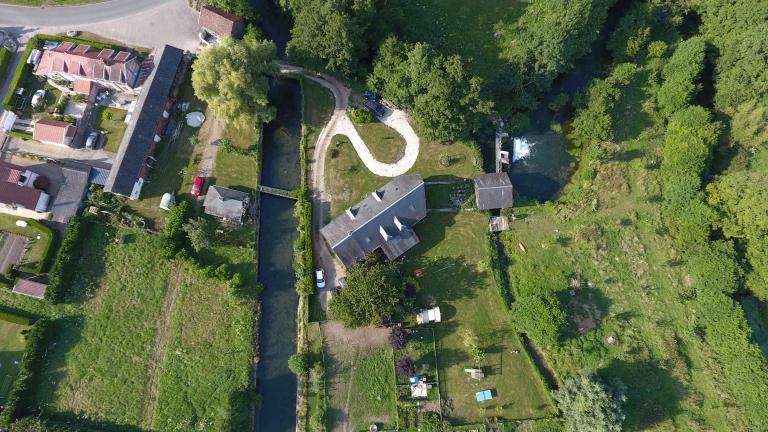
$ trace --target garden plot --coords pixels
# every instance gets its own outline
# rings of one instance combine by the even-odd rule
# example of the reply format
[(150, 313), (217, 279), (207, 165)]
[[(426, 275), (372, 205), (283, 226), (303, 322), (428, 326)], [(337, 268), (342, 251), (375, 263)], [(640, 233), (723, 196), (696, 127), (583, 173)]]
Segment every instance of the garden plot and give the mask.
[(395, 376), (392, 351), (387, 342), (388, 330), (381, 328), (369, 327), (358, 329), (346, 329), (338, 322), (326, 322), (322, 324), (329, 410), (329, 419), (333, 431), (351, 432), (367, 428), (370, 424), (375, 423), (381, 428), (392, 428), (396, 421), (395, 396)]

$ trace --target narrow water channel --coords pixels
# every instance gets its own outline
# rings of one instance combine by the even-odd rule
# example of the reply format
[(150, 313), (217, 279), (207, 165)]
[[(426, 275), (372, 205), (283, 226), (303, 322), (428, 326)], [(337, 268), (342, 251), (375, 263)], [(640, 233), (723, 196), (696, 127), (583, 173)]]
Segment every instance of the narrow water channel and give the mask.
[[(297, 235), (298, 223), (293, 214), (294, 201), (287, 199), (261, 194), (259, 245), (259, 279), (265, 288), (261, 296), (262, 312), (260, 323), (260, 338), (259, 361), (257, 373), (258, 390), (264, 399), (256, 418), (255, 430), (259, 432), (286, 432), (295, 430), (296, 379), (287, 366), (288, 359), (296, 350), (296, 317), (298, 298), (294, 288), (295, 278), (292, 266), (293, 258), (293, 242)], [(274, 79), (271, 84), (269, 95), (270, 103), (277, 108), (276, 120), (264, 126), (263, 139), (261, 184), (288, 190), (298, 187), (300, 182), (299, 161), (299, 144), (301, 125), (301, 88), (296, 80)]]

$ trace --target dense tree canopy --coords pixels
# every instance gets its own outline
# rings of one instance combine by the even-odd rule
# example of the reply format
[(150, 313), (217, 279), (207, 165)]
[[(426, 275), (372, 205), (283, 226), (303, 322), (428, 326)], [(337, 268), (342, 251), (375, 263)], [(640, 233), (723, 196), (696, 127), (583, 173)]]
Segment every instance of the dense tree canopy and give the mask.
[(617, 381), (611, 386), (605, 385), (600, 377), (593, 373), (566, 379), (561, 388), (553, 393), (565, 421), (565, 428), (567, 432), (620, 432), (625, 416), (621, 405), (626, 401), (625, 388), (622, 383)]
[(681, 42), (663, 69), (662, 75), (663, 83), (659, 91), (658, 100), (660, 110), (664, 116), (668, 117), (679, 110), (692, 103), (697, 94), (702, 90), (701, 75), (703, 70), (706, 52), (706, 43), (702, 37), (695, 37)]
[(239, 41), (228, 38), (224, 38), (221, 44), (203, 49), (193, 65), (192, 81), (196, 96), (208, 103), (215, 113), (231, 125), (245, 128), (271, 121), (275, 114), (274, 108), (269, 106), (267, 95), (269, 77), (276, 75), (279, 71), (276, 61), (276, 48), (273, 42), (249, 38)]
[(409, 109), (415, 120), (426, 137), (434, 139), (455, 139), (465, 137), (482, 123), (492, 108), (492, 103), (482, 96), (482, 79), (468, 74), (460, 57), (456, 55), (448, 56), (440, 55), (428, 45), (423, 43), (410, 44), (398, 41), (393, 37), (387, 39), (382, 45), (377, 56), (372, 74), (368, 78), (368, 85), (382, 94), (397, 105)]
[(400, 278), (397, 267), (392, 264), (380, 264), (372, 258), (359, 263), (348, 269), (346, 278), (347, 286), (339, 290), (333, 297), (329, 306), (329, 318), (343, 322), (346, 327), (357, 327), (371, 324), (380, 325), (389, 321), (395, 313), (402, 298)]
[(281, 5), (294, 16), (294, 26), (291, 33), (292, 38), (287, 47), (288, 56), (343, 75), (362, 74), (369, 69), (371, 53), (401, 20), (401, 13), (398, 0), (281, 0)]
[(519, 107), (534, 108), (538, 97), (549, 90), (553, 80), (560, 74), (572, 68), (574, 61), (588, 52), (592, 44), (598, 36), (608, 11), (614, 0), (538, 0), (528, 3), (523, 15), (512, 24), (502, 23), (497, 26), (497, 32), (500, 36), (504, 57), (510, 61), (510, 70), (508, 78), (508, 88)]

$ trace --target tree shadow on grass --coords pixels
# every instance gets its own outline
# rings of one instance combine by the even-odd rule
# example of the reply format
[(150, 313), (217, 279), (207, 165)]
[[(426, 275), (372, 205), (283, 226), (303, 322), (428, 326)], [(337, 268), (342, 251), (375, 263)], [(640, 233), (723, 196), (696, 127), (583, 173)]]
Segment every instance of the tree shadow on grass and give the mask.
[(35, 388), (35, 401), (45, 414), (47, 414), (47, 407), (55, 403), (60, 384), (68, 375), (67, 358), (71, 350), (80, 342), (85, 319), (83, 315), (74, 315), (53, 320), (46, 345), (45, 353), (41, 368)]
[(113, 227), (97, 223), (85, 224), (79, 251), (75, 251), (79, 258), (75, 269), (70, 269), (77, 272), (71, 285), (64, 295), (65, 303), (72, 304), (82, 304), (100, 288), (101, 279), (106, 274), (106, 262), (105, 258), (108, 248), (115, 236), (115, 231)]
[(683, 384), (671, 375), (668, 369), (664, 368), (655, 360), (646, 360), (629, 362), (615, 358), (609, 365), (599, 371), (600, 375), (606, 378), (609, 383), (612, 378), (619, 378), (627, 388), (627, 401), (624, 406), (627, 416), (624, 425), (629, 430), (647, 430), (664, 421), (675, 417), (681, 410), (679, 403), (687, 395), (687, 390)]

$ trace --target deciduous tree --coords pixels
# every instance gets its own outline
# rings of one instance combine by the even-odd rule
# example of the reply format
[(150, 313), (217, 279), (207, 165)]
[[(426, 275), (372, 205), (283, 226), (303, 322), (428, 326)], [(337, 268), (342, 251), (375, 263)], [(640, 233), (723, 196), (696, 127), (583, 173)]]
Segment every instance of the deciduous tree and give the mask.
[(279, 70), (276, 60), (276, 49), (273, 42), (248, 38), (242, 41), (237, 41), (230, 38), (224, 38), (221, 44), (208, 47), (202, 50), (193, 66), (192, 82), (196, 96), (207, 102), (216, 114), (233, 126), (246, 128), (268, 122), (274, 118), (275, 110), (269, 104), (267, 97), (269, 77), (277, 74)]
[(362, 262), (356, 264), (348, 270), (346, 280), (348, 285), (340, 290), (333, 297), (329, 305), (329, 318), (343, 322), (346, 327), (356, 327), (368, 325), (380, 325), (389, 321), (395, 313), (401, 300), (399, 271), (394, 264), (381, 264), (377, 262), (372, 257)]
[(605, 385), (600, 377), (592, 372), (588, 374), (566, 379), (561, 388), (553, 393), (564, 416), (566, 432), (620, 432), (625, 416), (621, 405), (626, 401), (624, 385), (618, 380), (611, 386)]

